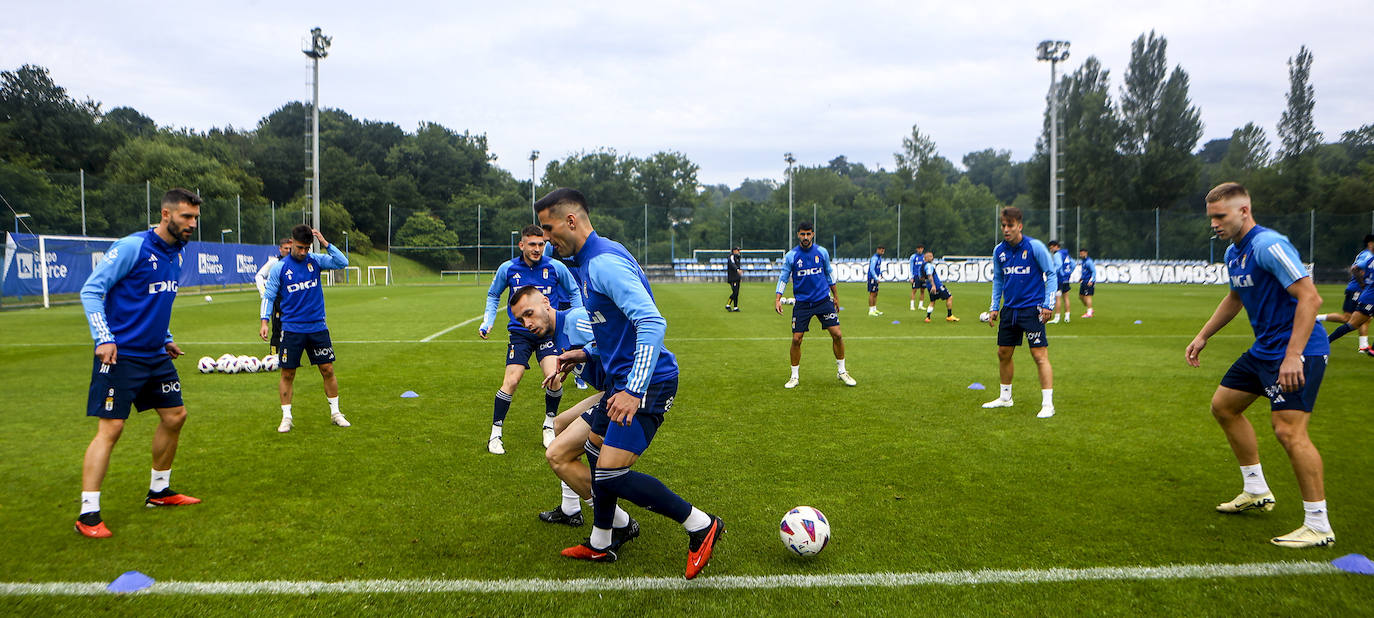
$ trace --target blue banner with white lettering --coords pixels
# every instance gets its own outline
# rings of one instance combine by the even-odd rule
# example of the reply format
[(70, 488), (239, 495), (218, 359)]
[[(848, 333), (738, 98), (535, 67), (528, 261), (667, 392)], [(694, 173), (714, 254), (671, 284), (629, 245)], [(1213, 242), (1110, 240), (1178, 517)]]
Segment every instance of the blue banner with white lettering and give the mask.
[[(8, 233), (4, 256), (3, 284), (0, 288), (0, 296), (41, 296), (43, 289), (43, 267), (46, 262), (49, 295), (78, 293), (115, 238), (44, 237), (41, 259), (39, 237), (35, 235)], [(257, 271), (269, 258), (278, 254), (276, 245), (227, 244), (192, 241), (183, 248), (183, 267), (179, 286), (196, 286), (251, 284)]]

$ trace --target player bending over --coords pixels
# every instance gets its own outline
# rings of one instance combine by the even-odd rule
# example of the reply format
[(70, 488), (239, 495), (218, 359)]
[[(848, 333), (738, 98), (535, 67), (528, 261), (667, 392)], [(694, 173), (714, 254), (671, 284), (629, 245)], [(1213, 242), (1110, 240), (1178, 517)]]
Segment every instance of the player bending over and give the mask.
[(1317, 321), (1336, 321), (1341, 323), (1328, 339), (1331, 342), (1353, 330), (1358, 329), (1359, 335), (1357, 351), (1374, 357), (1374, 350), (1369, 345), (1368, 332), (1370, 316), (1374, 311), (1374, 284), (1370, 283), (1374, 269), (1374, 233), (1364, 237), (1365, 248), (1358, 254), (1350, 267), (1351, 279), (1345, 291), (1342, 312), (1321, 315), (1317, 315)]

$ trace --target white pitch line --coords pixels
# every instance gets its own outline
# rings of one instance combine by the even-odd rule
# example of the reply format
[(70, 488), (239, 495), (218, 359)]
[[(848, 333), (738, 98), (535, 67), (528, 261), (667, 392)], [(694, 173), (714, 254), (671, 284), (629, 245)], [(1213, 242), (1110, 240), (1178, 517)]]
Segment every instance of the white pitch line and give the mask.
[[(954, 586), (993, 584), (1026, 584), (1089, 581), (1212, 579), (1222, 578), (1336, 574), (1343, 572), (1326, 562), (1308, 561), (1266, 563), (1036, 569), (818, 575), (710, 576), (691, 581), (675, 577), (552, 579), (450, 580), (419, 579), (411, 580), (284, 581), (159, 582), (139, 594), (194, 595), (298, 595), (391, 593), (414, 594), (453, 593), (555, 593), (611, 591), (753, 590), (800, 588)], [(90, 596), (107, 594), (105, 582), (54, 582), (50, 583), (0, 583), (0, 596)]]
[(420, 340), (421, 343), (426, 343), (431, 341), (436, 338), (461, 327), (483, 318), (485, 314), (482, 314), (464, 321), (449, 327)]

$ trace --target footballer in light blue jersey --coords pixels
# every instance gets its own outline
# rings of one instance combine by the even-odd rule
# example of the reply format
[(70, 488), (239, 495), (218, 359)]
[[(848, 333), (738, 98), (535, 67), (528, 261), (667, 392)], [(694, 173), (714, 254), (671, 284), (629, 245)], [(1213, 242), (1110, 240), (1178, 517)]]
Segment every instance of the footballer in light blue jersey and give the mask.
[(1086, 248), (1079, 248), (1080, 265), (1080, 277), (1079, 296), (1086, 312), (1079, 317), (1086, 318), (1094, 318), (1093, 305), (1093, 297), (1095, 292), (1096, 274), (1095, 264)]
[[(534, 287), (547, 297), (555, 310), (583, 306), (574, 276), (563, 263), (545, 254), (547, 244), (542, 227), (531, 224), (521, 231), (520, 254), (499, 266), (488, 291), (483, 321), (478, 330), (479, 337), (486, 339), (494, 323), (502, 292), (510, 290), (512, 300), (517, 291), (525, 287)], [(487, 445), (491, 454), (504, 454), (503, 426), (517, 388), (529, 365), (529, 357), (534, 354), (545, 381), (558, 372), (557, 357), (563, 350), (558, 346), (553, 333), (536, 336), (521, 325), (507, 308), (509, 345), (504, 356), (505, 368), (502, 384), (495, 396), (493, 406), (493, 419)], [(542, 429), (544, 446), (548, 447), (555, 435), (554, 422), (563, 393), (560, 380), (557, 389), (545, 388), (545, 413)]]
[(169, 489), (170, 470), (186, 414), (179, 377), (172, 360), (184, 354), (169, 333), (170, 314), (179, 286), (183, 259), (182, 248), (195, 232), (200, 214), (201, 197), (177, 187), (167, 192), (161, 200), (161, 221), (154, 229), (133, 234), (113, 242), (80, 290), (81, 301), (95, 346), (86, 414), (97, 418), (97, 433), (89, 445), (83, 462), (81, 511), (74, 527), (79, 534), (96, 539), (112, 535), (100, 516), (100, 488), (108, 467), (111, 452), (120, 436), (131, 409), (157, 409), (159, 424), (153, 444), (152, 481), (144, 504), (151, 506), (191, 505), (201, 501)]
[[(349, 428), (350, 424), (339, 409), (339, 388), (334, 369), (335, 356), (325, 314), (323, 291), (320, 285), (321, 271), (341, 269), (348, 265), (348, 259), (337, 247), (326, 241), (318, 231), (302, 224), (294, 227), (290, 233), (291, 248), (286, 258), (279, 260), (269, 269), (261, 298), (259, 335), (265, 342), (271, 337), (271, 320), (274, 307), (280, 311), (282, 322), (279, 395), (283, 416), (278, 428), (279, 433), (289, 432), (293, 427), (294, 419), (291, 411), (295, 373), (305, 357), (318, 368), (322, 378), (333, 425)], [(327, 253), (310, 253), (311, 241), (318, 241)]]
[(924, 260), (925, 250), (924, 245), (918, 244), (915, 252), (909, 257), (910, 279), (912, 286), (909, 309), (913, 311), (924, 307), (925, 291), (927, 284), (924, 273)]
[(1255, 336), (1254, 344), (1237, 359), (1223, 377), (1211, 400), (1211, 411), (1225, 433), (1242, 472), (1243, 490), (1237, 497), (1216, 507), (1219, 512), (1232, 513), (1255, 509), (1270, 511), (1276, 503), (1261, 470), (1255, 430), (1243, 413), (1259, 396), (1269, 399), (1272, 426), (1295, 471), (1304, 504), (1304, 524), (1292, 533), (1270, 539), (1274, 545), (1297, 548), (1330, 545), (1334, 540), (1325, 502), (1320, 455), (1308, 436), (1307, 429), (1330, 353), (1326, 339), (1316, 327), (1315, 317), (1322, 300), (1295, 248), (1283, 235), (1255, 224), (1249, 193), (1239, 183), (1224, 183), (1212, 189), (1206, 197), (1207, 213), (1215, 236), (1232, 242), (1225, 255), (1231, 288), (1185, 351), (1185, 361), (1194, 368), (1200, 366), (1199, 355), (1213, 335), (1245, 309)]
[(812, 317), (816, 317), (822, 326), (832, 337), (832, 348), (837, 364), (837, 378), (849, 386), (857, 385), (845, 367), (844, 343), (838, 316), (839, 303), (835, 278), (828, 251), (814, 243), (814, 228), (810, 222), (801, 222), (796, 233), (800, 243), (785, 255), (780, 276), (776, 287), (775, 310), (781, 316), (783, 296), (789, 277), (792, 282), (794, 301), (792, 312), (792, 339), (790, 351), (791, 376), (783, 387), (790, 389), (798, 385), (802, 341)]
[(680, 522), (688, 535), (687, 579), (695, 578), (707, 564), (724, 529), (723, 521), (689, 504), (654, 477), (630, 469), (647, 448), (675, 402), (678, 380), (677, 359), (664, 347), (666, 321), (656, 307), (646, 275), (622, 244), (598, 236), (592, 227), (587, 200), (575, 189), (559, 188), (534, 204), (538, 219), (560, 256), (570, 257), (578, 273), (581, 292), (605, 374), (606, 395), (593, 407), (589, 438), (584, 445), (593, 475), (594, 521), (590, 538), (584, 543), (564, 549), (560, 554), (570, 558), (603, 562), (616, 561), (620, 545), (640, 534), (637, 525), (617, 526), (616, 505), (621, 496), (642, 507)]
[(1055, 277), (1057, 284), (1055, 315), (1048, 323), (1052, 324), (1060, 322), (1059, 310), (1063, 310), (1063, 322), (1069, 322), (1071, 309), (1069, 301), (1070, 279), (1074, 267), (1074, 263), (1068, 250), (1063, 248), (1058, 240), (1051, 240), (1047, 247), (1050, 252), (1055, 269)]
[(934, 308), (934, 302), (938, 300), (945, 300), (947, 313), (946, 321), (956, 323), (960, 321), (952, 312), (952, 294), (945, 286), (938, 276), (934, 262), (934, 256), (932, 252), (927, 252), (923, 260), (924, 278), (928, 283), (931, 304), (927, 308), (925, 322), (929, 324)]
[[(1332, 313), (1318, 316), (1318, 321), (1329, 321), (1341, 323), (1328, 339), (1332, 342), (1352, 330), (1358, 330), (1359, 336), (1357, 351), (1374, 357), (1368, 337), (1370, 314), (1374, 312), (1374, 284), (1370, 283), (1374, 278), (1374, 234), (1369, 234), (1364, 237), (1364, 247), (1356, 256), (1349, 268), (1351, 278), (1344, 292), (1341, 313)], [(1351, 328), (1345, 328), (1348, 322)]]
[(1001, 211), (1001, 225), (1004, 241), (996, 246), (993, 253), (993, 288), (989, 314), (989, 324), (998, 325), (998, 352), (1000, 387), (999, 397), (983, 404), (984, 408), (1012, 407), (1013, 352), (1024, 336), (1036, 365), (1042, 393), (1042, 406), (1037, 418), (1047, 418), (1054, 415), (1052, 368), (1049, 359), (1044, 324), (1054, 313), (1057, 284), (1057, 268), (1047, 247), (1039, 241), (1023, 234), (1023, 216), (1020, 208), (1008, 207)]
[(885, 253), (885, 247), (879, 245), (874, 255), (870, 257), (866, 273), (866, 278), (867, 288), (869, 295), (869, 316), (880, 316), (884, 314), (876, 308), (876, 304), (879, 288), (879, 284), (882, 277), (882, 260)]

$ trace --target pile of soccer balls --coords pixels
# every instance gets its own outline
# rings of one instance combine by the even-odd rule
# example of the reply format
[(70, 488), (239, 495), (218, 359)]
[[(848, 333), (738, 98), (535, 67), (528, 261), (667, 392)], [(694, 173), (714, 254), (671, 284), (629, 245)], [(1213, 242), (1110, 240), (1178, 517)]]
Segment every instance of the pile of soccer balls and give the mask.
[(201, 358), (198, 362), (198, 368), (201, 373), (222, 373), (229, 374), (242, 373), (271, 372), (279, 369), (279, 360), (277, 355), (270, 354), (260, 359), (256, 357), (244, 355), (237, 356), (227, 353), (216, 359), (207, 356)]

